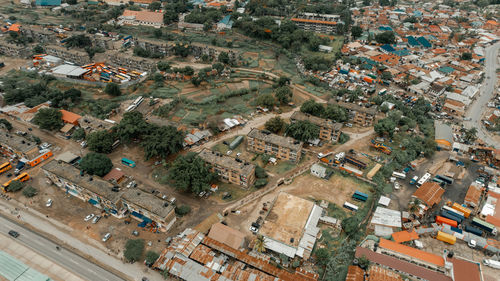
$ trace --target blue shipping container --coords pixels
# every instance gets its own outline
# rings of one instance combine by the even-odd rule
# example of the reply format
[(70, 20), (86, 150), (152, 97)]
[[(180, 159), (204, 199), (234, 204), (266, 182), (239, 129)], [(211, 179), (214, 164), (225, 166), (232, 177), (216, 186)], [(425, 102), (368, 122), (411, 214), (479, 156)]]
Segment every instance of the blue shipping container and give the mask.
[(465, 231), (469, 232), (478, 236), (482, 236), (483, 232), (482, 230), (475, 227), (469, 226), (471, 225), (466, 225), (465, 227)]

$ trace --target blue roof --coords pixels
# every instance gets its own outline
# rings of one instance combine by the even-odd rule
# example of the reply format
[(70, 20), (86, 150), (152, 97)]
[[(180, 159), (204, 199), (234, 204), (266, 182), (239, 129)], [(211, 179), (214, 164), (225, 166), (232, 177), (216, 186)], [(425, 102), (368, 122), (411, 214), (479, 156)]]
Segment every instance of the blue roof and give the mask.
[(380, 25), (379, 30), (386, 31), (392, 31), (393, 29), (391, 27), (387, 26), (381, 26)]
[(420, 36), (422, 37), (418, 37), (417, 40), (423, 47), (428, 48), (432, 47), (431, 43), (424, 37)]
[(408, 49), (399, 49), (401, 50), (396, 50), (392, 52), (393, 54), (401, 57), (409, 55), (410, 53)]
[(422, 17), (422, 15), (423, 15), (421, 11), (416, 10), (416, 11), (413, 12), (413, 15), (416, 17)]
[(453, 72), (455, 70), (451, 67), (449, 66), (445, 66), (438, 69), (441, 72), (448, 74)]
[(378, 63), (375, 61), (371, 59), (363, 57), (359, 57), (359, 59), (363, 62), (367, 64), (373, 65), (377, 65)]
[(231, 15), (226, 15), (223, 19), (218, 22), (224, 24), (228, 25), (232, 25), (233, 22), (229, 19), (231, 19)]
[(60, 6), (61, 4), (61, 0), (36, 0), (36, 5), (41, 6)]
[(380, 48), (386, 51), (387, 52), (394, 52), (395, 50), (391, 45), (387, 44), (383, 45)]
[(411, 46), (419, 46), (420, 44), (413, 36), (409, 36), (407, 37), (408, 41), (408, 44)]

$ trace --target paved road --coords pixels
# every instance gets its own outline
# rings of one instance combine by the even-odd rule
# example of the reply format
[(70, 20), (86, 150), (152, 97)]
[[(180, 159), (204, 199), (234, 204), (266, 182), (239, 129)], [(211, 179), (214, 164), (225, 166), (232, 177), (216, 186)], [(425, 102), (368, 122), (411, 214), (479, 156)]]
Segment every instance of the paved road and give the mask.
[(469, 108), (466, 113), (465, 117), (472, 119), (469, 121), (465, 121), (464, 126), (469, 129), (474, 127), (477, 128), (477, 135), (479, 139), (483, 140), (486, 144), (495, 148), (500, 148), (499, 144), (493, 139), (488, 131), (484, 127), (481, 121), (481, 117), (487, 107), (487, 103), (492, 99), (495, 93), (496, 77), (497, 77), (496, 70), (498, 66), (498, 51), (500, 47), (500, 42), (499, 42), (485, 49), (485, 77), (484, 82), (480, 91), (480, 95)]
[(63, 248), (59, 250), (56, 249), (56, 244), (40, 235), (25, 228), (23, 226), (9, 220), (0, 214), (0, 232), (7, 235), (9, 230), (14, 230), (20, 233), (20, 236), (15, 240), (18, 242), (30, 248), (43, 255), (87, 280), (95, 280), (122, 281), (125, 280), (77, 255), (70, 251)]

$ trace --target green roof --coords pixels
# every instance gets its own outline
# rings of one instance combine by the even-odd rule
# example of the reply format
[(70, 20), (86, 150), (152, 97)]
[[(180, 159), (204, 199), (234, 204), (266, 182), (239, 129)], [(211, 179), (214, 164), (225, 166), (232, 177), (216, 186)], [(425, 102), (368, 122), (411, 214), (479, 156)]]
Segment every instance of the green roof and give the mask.
[(0, 276), (10, 281), (53, 281), (50, 278), (31, 268), (8, 254), (6, 252), (0, 251), (0, 268)]

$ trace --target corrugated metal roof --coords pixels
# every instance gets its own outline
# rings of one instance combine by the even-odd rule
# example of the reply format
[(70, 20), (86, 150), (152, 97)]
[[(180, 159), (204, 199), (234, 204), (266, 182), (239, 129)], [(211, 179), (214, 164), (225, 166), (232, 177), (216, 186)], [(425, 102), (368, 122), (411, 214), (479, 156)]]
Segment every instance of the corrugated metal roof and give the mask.
[(3, 266), (0, 266), (0, 276), (10, 281), (48, 281), (53, 280), (48, 277), (31, 268), (8, 254), (6, 252), (0, 251), (0, 264)]
[(392, 210), (385, 208), (381, 207), (377, 207), (372, 218), (371, 223), (372, 224), (386, 226), (391, 227), (395, 227), (399, 228), (402, 226), (401, 219), (401, 213), (400, 211)]

